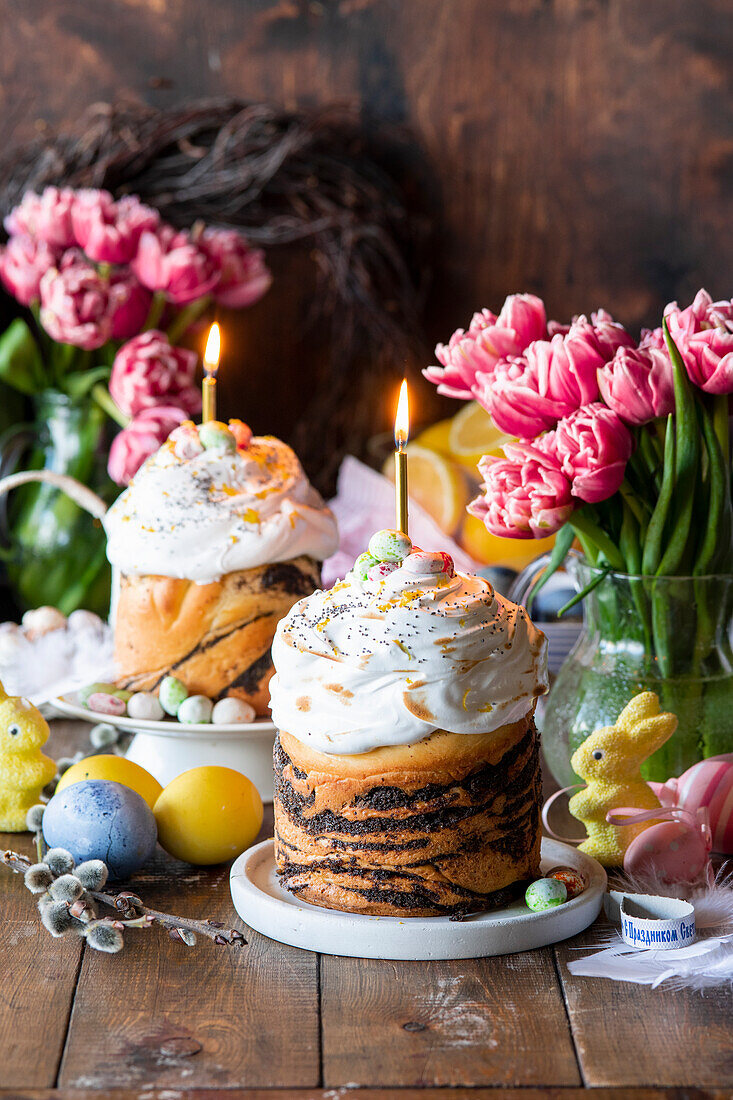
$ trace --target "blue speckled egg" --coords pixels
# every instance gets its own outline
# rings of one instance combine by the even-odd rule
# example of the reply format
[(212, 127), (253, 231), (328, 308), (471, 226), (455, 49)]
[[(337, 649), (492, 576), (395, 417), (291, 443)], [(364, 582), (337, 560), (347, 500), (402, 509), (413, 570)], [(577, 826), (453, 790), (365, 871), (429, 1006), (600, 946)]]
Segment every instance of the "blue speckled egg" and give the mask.
[(538, 912), (552, 908), (562, 904), (567, 900), (567, 890), (565, 884), (557, 879), (549, 878), (542, 878), (530, 884), (525, 893), (525, 900), (528, 907), (532, 910)]
[(118, 783), (106, 780), (87, 780), (73, 784), (54, 795), (47, 805), (43, 817), (43, 836), (49, 847), (62, 847), (71, 852), (77, 863), (91, 859), (101, 859), (107, 864), (111, 877), (119, 879), (126, 878), (141, 867), (153, 853), (157, 838), (157, 826), (151, 809), (138, 793)]

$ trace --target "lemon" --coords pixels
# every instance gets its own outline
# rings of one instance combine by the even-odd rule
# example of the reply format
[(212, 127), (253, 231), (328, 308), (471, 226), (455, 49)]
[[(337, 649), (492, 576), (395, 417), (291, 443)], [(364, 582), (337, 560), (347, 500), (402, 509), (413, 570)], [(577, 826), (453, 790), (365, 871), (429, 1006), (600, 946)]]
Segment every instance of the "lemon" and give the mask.
[(451, 456), (449, 439), (454, 419), (449, 418), (440, 421), (427, 428), (415, 437), (414, 443), (445, 456)]
[(57, 793), (76, 783), (87, 780), (106, 780), (118, 783), (137, 792), (152, 809), (163, 789), (158, 781), (142, 767), (127, 758), (111, 754), (102, 754), (82, 759), (67, 769), (63, 774), (56, 788)]
[[(452, 534), (462, 521), (466, 505), (470, 498), (469, 488), (461, 467), (433, 451), (417, 443), (407, 445), (408, 463), (408, 490), (409, 498), (419, 504), (436, 522), (445, 533)], [(394, 462), (391, 456), (385, 463), (383, 469), (385, 475), (394, 481)]]
[(476, 401), (467, 404), (451, 419), (448, 440), (448, 445), (451, 456), (462, 465), (474, 471), (482, 455), (499, 454), (504, 443), (508, 442), (513, 438), (501, 432), (494, 424), (489, 415)]
[(177, 858), (198, 865), (209, 865), (232, 860), (252, 844), (260, 829), (263, 818), (263, 807), (259, 793), (252, 782), (240, 772), (222, 766), (200, 766), (180, 774), (167, 785), (155, 804), (154, 813), (158, 827), (158, 839), (165, 851)]
[(554, 544), (554, 537), (543, 539), (512, 539), (491, 534), (477, 517), (467, 514), (458, 537), (459, 544), (475, 561), (485, 565), (502, 566), (510, 568), (518, 572), (540, 555), (551, 550)]

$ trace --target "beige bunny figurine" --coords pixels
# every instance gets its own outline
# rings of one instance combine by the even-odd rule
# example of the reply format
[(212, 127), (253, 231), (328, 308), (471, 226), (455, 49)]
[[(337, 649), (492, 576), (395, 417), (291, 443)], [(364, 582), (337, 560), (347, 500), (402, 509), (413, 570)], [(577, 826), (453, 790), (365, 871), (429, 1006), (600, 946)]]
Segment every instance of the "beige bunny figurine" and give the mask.
[(8, 696), (0, 683), (0, 831), (17, 832), (26, 830), (26, 813), (39, 799), (41, 790), (57, 773), (56, 763), (41, 752), (41, 747), (49, 738), (49, 727), (39, 710), (24, 698)]
[(569, 800), (570, 813), (585, 825), (589, 838), (578, 847), (607, 867), (621, 866), (626, 849), (634, 837), (654, 822), (648, 821), (638, 825), (616, 826), (606, 823), (607, 812), (624, 806), (650, 810), (660, 806), (659, 800), (641, 775), (640, 768), (643, 762), (672, 736), (677, 727), (677, 720), (674, 714), (661, 712), (657, 695), (650, 691), (636, 696), (628, 703), (613, 726), (597, 729), (581, 744), (571, 758), (572, 769), (587, 783), (586, 789), (577, 793)]

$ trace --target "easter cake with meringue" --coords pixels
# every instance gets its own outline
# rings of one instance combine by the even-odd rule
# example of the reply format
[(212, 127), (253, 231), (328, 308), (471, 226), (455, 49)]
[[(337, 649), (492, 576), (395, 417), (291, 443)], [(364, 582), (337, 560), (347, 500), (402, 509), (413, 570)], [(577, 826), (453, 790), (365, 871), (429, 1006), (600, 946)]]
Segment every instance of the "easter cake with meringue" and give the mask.
[(166, 676), (176, 676), (189, 692), (215, 699), (232, 696), (251, 704), (259, 716), (268, 713), (268, 684), (273, 671), (270, 650), (276, 624), (295, 602), (319, 587), (321, 562), (337, 548), (336, 520), (308, 480), (293, 450), (275, 437), (257, 437), (240, 421), (182, 424), (144, 464), (104, 518), (110, 561), (120, 577), (113, 608), (116, 671), (119, 685), (132, 691), (156, 691)]
[(278, 627), (272, 651), (276, 673), (270, 685), (273, 720), (279, 732), (275, 745), (275, 847), (278, 872), (284, 886), (303, 900), (328, 908), (373, 915), (410, 916), (453, 915), (501, 907), (518, 896), (539, 873), (541, 781), (538, 737), (533, 717), (537, 697), (547, 690), (546, 641), (524, 609), (501, 597), (484, 578), (456, 572), (447, 553), (418, 551), (399, 531), (378, 531), (349, 574), (329, 591), (317, 591), (295, 603)]

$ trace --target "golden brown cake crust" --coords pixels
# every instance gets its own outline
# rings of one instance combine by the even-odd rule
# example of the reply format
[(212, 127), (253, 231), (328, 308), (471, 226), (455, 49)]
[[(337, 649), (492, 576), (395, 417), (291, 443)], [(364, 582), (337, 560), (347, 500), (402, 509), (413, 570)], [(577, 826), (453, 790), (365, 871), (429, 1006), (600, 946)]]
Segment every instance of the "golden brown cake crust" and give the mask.
[(269, 714), (269, 681), (273, 673), (270, 648), (277, 623), (297, 600), (313, 592), (320, 582), (320, 566), (311, 558), (302, 556), (287, 562), (269, 564), (226, 574), (218, 581), (203, 585), (184, 579), (146, 575), (122, 575), (115, 622), (115, 659), (119, 684), (133, 691), (155, 690), (165, 675), (173, 674), (183, 681), (190, 693), (200, 693), (214, 699), (230, 694), (251, 703), (259, 715)]
[(328, 908), (378, 915), (421, 916), (463, 913), (502, 906), (522, 891), (527, 882), (539, 876), (541, 784), (538, 737), (532, 716), (484, 735), (461, 735), (438, 731), (414, 745), (387, 747), (351, 757), (319, 753), (282, 731), (275, 745), (275, 838), (277, 867), (284, 885), (303, 899)]

